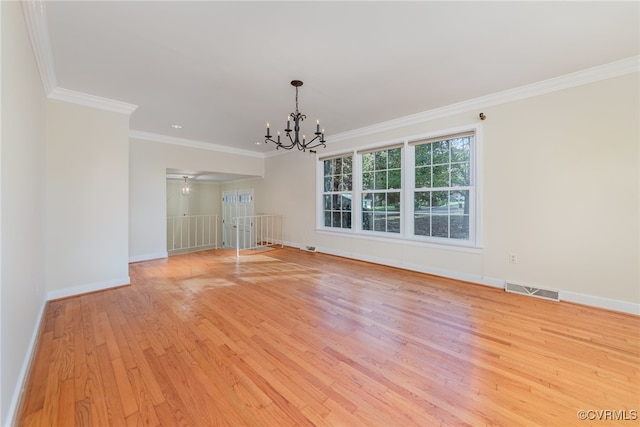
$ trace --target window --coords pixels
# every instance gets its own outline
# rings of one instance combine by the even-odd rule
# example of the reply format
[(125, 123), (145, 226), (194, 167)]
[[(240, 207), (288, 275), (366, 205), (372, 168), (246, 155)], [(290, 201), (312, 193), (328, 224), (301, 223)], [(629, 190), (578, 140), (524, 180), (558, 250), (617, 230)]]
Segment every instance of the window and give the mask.
[(357, 148), (348, 153), (320, 159), (317, 170), (319, 179), (318, 226), (325, 231), (351, 233), (355, 237), (400, 239), (418, 244), (429, 243), (472, 247), (480, 245), (478, 168), (478, 126), (470, 126), (435, 135), (417, 136), (375, 147)]
[(352, 188), (353, 174), (353, 157), (351, 154), (340, 157), (323, 160), (323, 214), (325, 227), (350, 229), (352, 222), (352, 206), (353, 192)]
[(401, 217), (401, 184), (402, 180), (401, 165), (401, 147), (362, 153), (362, 191), (361, 195), (362, 207), (362, 230), (393, 233), (400, 233)]
[(413, 196), (414, 212), (413, 217), (414, 235), (451, 239), (470, 240), (470, 232), (471, 154), (472, 134), (463, 134), (415, 144), (414, 168), (415, 186)]

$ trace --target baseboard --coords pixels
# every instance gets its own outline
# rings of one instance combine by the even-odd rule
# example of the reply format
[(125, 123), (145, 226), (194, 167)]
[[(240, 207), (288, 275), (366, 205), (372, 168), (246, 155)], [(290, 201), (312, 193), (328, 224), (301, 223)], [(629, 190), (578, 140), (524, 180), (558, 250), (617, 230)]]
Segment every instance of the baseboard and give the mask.
[(560, 290), (560, 300), (583, 305), (589, 306), (636, 315), (640, 315), (640, 304), (610, 299), (583, 294)]
[(123, 277), (124, 278), (89, 284), (47, 292), (47, 299), (48, 301), (65, 298), (87, 293), (99, 291), (122, 286), (130, 284), (130, 276)]
[(139, 255), (129, 257), (129, 263), (131, 263), (152, 260), (156, 259), (167, 258), (168, 256), (168, 252), (166, 251), (162, 251), (164, 252), (159, 252), (155, 253)]
[(7, 417), (5, 421), (2, 425), (9, 426), (13, 426), (19, 409), (20, 399), (25, 388), (32, 363), (36, 353), (36, 348), (43, 323), (47, 300), (44, 300), (41, 306), (37, 319), (34, 330), (30, 339), (25, 359), (19, 373), (17, 382), (11, 400), (10, 405), (7, 411)]

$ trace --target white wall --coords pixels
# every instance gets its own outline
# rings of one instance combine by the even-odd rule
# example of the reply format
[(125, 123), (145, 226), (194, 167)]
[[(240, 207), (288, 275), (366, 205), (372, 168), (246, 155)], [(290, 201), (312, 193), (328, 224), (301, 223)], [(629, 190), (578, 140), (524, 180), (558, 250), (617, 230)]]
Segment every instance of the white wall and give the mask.
[(0, 182), (1, 220), (0, 285), (2, 296), (1, 304), (0, 379), (0, 424), (10, 426), (38, 327), (46, 296), (45, 281), (44, 229), (45, 219), (45, 151), (46, 129), (45, 123), (46, 105), (44, 93), (26, 30), (20, 2), (1, 2), (1, 97)]
[(129, 114), (112, 112), (55, 100), (47, 100), (47, 200), (46, 269), (49, 298), (57, 298), (129, 283), (128, 264), (129, 138)]
[(225, 153), (140, 139), (130, 138), (130, 198), (129, 261), (139, 261), (167, 256), (166, 247), (167, 236), (166, 227), (167, 201), (166, 188), (166, 169), (190, 170), (237, 174), (251, 176), (262, 176), (264, 172), (264, 163), (262, 158), (230, 153)]
[[(287, 240), (299, 244), (312, 244), (327, 252), (399, 266), (495, 285), (511, 280), (560, 291), (564, 299), (634, 312), (640, 308), (639, 227), (640, 208), (639, 163), (640, 120), (638, 72), (530, 98), (331, 143), (325, 152), (337, 152), (362, 145), (369, 145), (479, 122), (478, 113), (483, 110), (488, 119), (482, 122), (483, 220), (484, 248), (478, 251), (462, 252), (319, 233), (315, 229), (315, 155), (293, 153), (267, 158), (265, 176), (261, 189), (269, 197), (257, 203), (256, 210), (281, 209), (286, 218)], [(508, 264), (509, 253), (518, 254), (518, 264)]]

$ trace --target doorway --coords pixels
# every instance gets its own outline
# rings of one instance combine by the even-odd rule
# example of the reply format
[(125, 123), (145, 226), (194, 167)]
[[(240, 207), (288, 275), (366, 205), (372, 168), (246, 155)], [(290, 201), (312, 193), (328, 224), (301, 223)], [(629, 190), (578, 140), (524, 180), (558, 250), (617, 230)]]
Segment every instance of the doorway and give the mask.
[[(254, 194), (253, 189), (246, 189), (242, 190), (229, 190), (223, 192), (222, 203), (222, 227), (223, 235), (222, 248), (235, 248), (244, 249), (253, 247), (255, 242), (251, 241), (255, 238), (251, 232), (252, 224), (252, 217), (235, 222), (234, 218), (243, 217), (250, 217), (254, 215)], [(240, 244), (238, 247), (238, 238)]]

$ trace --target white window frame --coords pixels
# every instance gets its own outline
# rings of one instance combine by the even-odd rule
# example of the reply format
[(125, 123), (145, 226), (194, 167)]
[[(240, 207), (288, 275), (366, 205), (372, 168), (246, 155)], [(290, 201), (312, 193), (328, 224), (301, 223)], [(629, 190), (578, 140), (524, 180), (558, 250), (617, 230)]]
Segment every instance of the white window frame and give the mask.
[[(346, 230), (350, 231), (353, 227), (354, 219), (354, 205), (355, 201), (354, 186), (355, 156), (350, 152), (335, 155), (323, 156), (318, 159), (320, 166), (318, 173), (318, 179), (320, 182), (319, 209), (318, 225), (322, 228), (335, 231), (340, 230)], [(324, 161), (340, 158), (344, 158), (346, 157), (351, 157), (351, 176), (352, 174), (351, 182), (352, 182), (350, 191), (325, 191), (324, 186), (324, 181), (325, 177), (324, 172)], [(326, 226), (324, 219), (325, 210), (324, 207), (324, 195), (348, 194), (347, 193), (351, 194), (351, 228)]]
[[(394, 237), (396, 238), (404, 236), (405, 232), (404, 202), (405, 196), (405, 157), (406, 145), (403, 140), (402, 142), (383, 145), (372, 148), (368, 148), (355, 150), (356, 155), (355, 160), (358, 165), (358, 175), (357, 179), (358, 199), (357, 213), (358, 219), (358, 228), (353, 231), (358, 234), (385, 237)], [(397, 189), (387, 189), (383, 191), (375, 190), (364, 190), (362, 177), (363, 173), (363, 155), (365, 154), (388, 150), (396, 148), (400, 148), (400, 158), (401, 188)], [(369, 192), (373, 194), (380, 193), (399, 192), (400, 202), (400, 228), (399, 232), (380, 231), (370, 230), (362, 230), (362, 223), (363, 216), (362, 207), (362, 193)]]
[[(400, 241), (409, 245), (443, 248), (453, 250), (477, 252), (483, 246), (482, 228), (482, 124), (472, 124), (453, 128), (445, 129), (365, 146), (359, 146), (349, 150), (338, 151), (317, 156), (316, 179), (316, 231), (322, 234), (333, 235), (347, 235), (353, 238), (386, 241)], [(415, 146), (420, 141), (454, 135), (472, 131), (474, 135), (470, 150), (471, 183), (469, 217), (469, 240), (414, 235), (414, 210), (413, 195), (415, 191)], [(401, 218), (400, 233), (361, 230), (362, 222), (361, 196), (362, 192), (362, 153), (392, 148), (401, 146), (401, 173), (402, 187), (400, 191), (400, 204)], [(324, 226), (323, 200), (324, 184), (323, 160), (345, 155), (353, 155), (352, 166), (352, 220), (350, 229), (328, 227)]]

